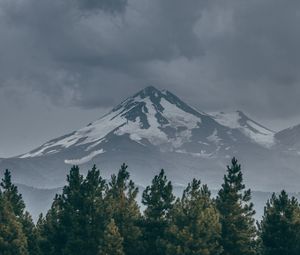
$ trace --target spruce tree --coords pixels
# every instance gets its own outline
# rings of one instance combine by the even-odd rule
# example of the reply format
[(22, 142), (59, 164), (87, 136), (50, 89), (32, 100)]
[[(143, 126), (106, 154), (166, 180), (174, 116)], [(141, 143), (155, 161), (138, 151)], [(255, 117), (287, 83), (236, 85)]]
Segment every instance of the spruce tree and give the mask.
[(27, 239), (28, 247), (28, 251), (30, 255), (38, 255), (39, 253), (38, 246), (36, 241), (37, 239), (36, 234), (37, 234), (35, 226), (29, 213), (25, 209), (25, 204), (23, 200), (22, 196), (18, 191), (17, 185), (13, 185), (10, 171), (6, 170), (4, 173), (4, 177), (0, 185), (3, 192), (3, 195), (10, 204), (12, 208), (13, 212), (17, 219), (21, 224), (22, 230), (25, 235)]
[(21, 220), (22, 228), (25, 235), (27, 239), (28, 249), (28, 253), (31, 255), (40, 255), (40, 252), (38, 244), (38, 232), (36, 227), (29, 212), (26, 211), (23, 216)]
[(123, 239), (120, 234), (118, 228), (115, 223), (115, 222), (112, 218), (104, 231), (104, 235), (102, 243), (100, 246), (99, 253), (97, 254), (102, 255), (125, 255), (124, 251), (123, 250)]
[(97, 254), (99, 245), (104, 229), (104, 209), (103, 198), (105, 187), (105, 181), (101, 178), (99, 170), (94, 166), (87, 174), (86, 179), (81, 175), (78, 166), (73, 166), (67, 178), (67, 185), (64, 187), (61, 195), (57, 195), (51, 208), (44, 219), (41, 217), (38, 223), (38, 227), (40, 235), (40, 247), (43, 252), (48, 255), (92, 255)]
[(253, 215), (255, 214), (251, 200), (251, 190), (245, 190), (245, 186), (243, 183), (243, 176), (241, 171), (241, 167), (237, 160), (234, 157), (231, 162), (231, 167), (227, 166), (227, 173), (224, 177), (224, 182), (216, 200), (217, 207), (220, 213), (220, 222), (222, 226), (221, 240), (221, 244), (223, 248), (223, 255), (251, 255), (256, 253), (256, 244), (255, 240), (256, 236), (256, 230), (254, 223)]
[(139, 246), (139, 240), (141, 235), (141, 231), (139, 225), (141, 218), (140, 210), (138, 205), (136, 199), (138, 193), (138, 189), (130, 178), (129, 172), (127, 170), (128, 166), (125, 164), (123, 164), (120, 169), (117, 175), (112, 175), (109, 184), (109, 186), (106, 193), (105, 202), (106, 217), (108, 221), (113, 218), (118, 228), (121, 235), (124, 239), (123, 243), (125, 255), (140, 255)]
[(59, 195), (56, 195), (53, 202), (51, 207), (44, 218), (42, 214), (39, 217), (37, 224), (38, 238), (38, 246), (40, 251), (42, 255), (58, 255), (62, 254), (62, 251), (65, 246), (66, 240), (67, 240), (66, 233), (61, 223), (61, 217), (60, 213), (61, 211), (59, 205), (59, 199), (60, 199)]
[(0, 255), (29, 255), (27, 248), (27, 242), (25, 234), (23, 233), (22, 226), (15, 215), (12, 207), (9, 201), (8, 202), (6, 198), (0, 191)]
[(83, 249), (87, 250), (86, 251), (86, 255), (93, 255), (98, 252), (99, 242), (103, 235), (104, 228), (105, 224), (105, 208), (104, 199), (106, 187), (106, 183), (101, 176), (99, 171), (94, 164), (90, 171), (88, 171), (87, 175), (83, 182), (82, 186), (82, 190), (84, 198), (83, 214), (85, 215), (84, 225), (85, 229), (85, 236), (86, 236)]
[(219, 222), (219, 214), (210, 196), (211, 195), (206, 185), (201, 186), (201, 181), (194, 179), (188, 186), (183, 193), (182, 198), (177, 200), (171, 212), (171, 221), (166, 232), (167, 239), (166, 244), (166, 255), (192, 255), (196, 254), (209, 255), (217, 255), (221, 253), (222, 249), (220, 244), (221, 230), (221, 225)]
[(83, 181), (83, 177), (80, 173), (78, 166), (73, 166), (67, 178), (68, 184), (63, 188), (63, 192), (61, 196), (60, 195), (58, 201), (59, 211), (59, 219), (60, 225), (58, 229), (61, 233), (58, 234), (64, 233), (64, 238), (61, 240), (65, 240), (65, 244), (63, 246), (61, 251), (63, 255), (85, 255), (88, 251), (81, 248), (85, 246), (86, 223), (85, 219), (86, 215), (83, 213), (85, 209), (84, 206), (84, 200), (85, 200), (82, 188)]
[(22, 198), (22, 196), (23, 195), (19, 194), (17, 186), (13, 184), (11, 179), (11, 175), (10, 171), (6, 169), (4, 173), (4, 179), (3, 177), (1, 184), (0, 182), (1, 189), (2, 187), (3, 194), (6, 198), (6, 200), (10, 202), (14, 213), (17, 217), (18, 218), (22, 218), (25, 210), (25, 204)]
[[(73, 166), (70, 171), (69, 175), (67, 177), (67, 185), (64, 186), (62, 194), (56, 196), (51, 208), (43, 221), (43, 224), (39, 226), (39, 231), (41, 235), (40, 247), (45, 254), (58, 255), (82, 255), (86, 252), (81, 249), (84, 244), (84, 237), (85, 231), (83, 209), (84, 204), (83, 203), (84, 200), (82, 190), (83, 176), (80, 174), (78, 166)], [(41, 218), (39, 222), (42, 222)]]
[(268, 201), (264, 210), (264, 215), (259, 227), (260, 227), (261, 250), (263, 255), (281, 255), (285, 254), (292, 255), (296, 255), (300, 254), (300, 209), (297, 200), (293, 197), (290, 199), (285, 191), (282, 191), (277, 197), (274, 193), (269, 201)]
[(173, 194), (173, 189), (172, 184), (167, 178), (163, 169), (159, 174), (155, 176), (152, 182), (151, 186), (146, 187), (143, 193), (142, 198), (142, 202), (146, 207), (144, 212), (143, 229), (143, 235), (144, 245), (143, 243), (144, 254), (151, 255), (161, 255), (165, 254), (165, 248), (164, 244), (165, 232), (168, 225), (168, 220), (169, 214), (173, 206), (175, 198)]
[[(53, 254), (51, 248), (46, 245), (47, 243), (50, 247), (49, 237), (51, 233), (46, 230), (45, 232), (46, 226), (46, 221), (42, 213), (41, 213), (36, 224), (37, 236), (37, 244), (41, 255), (46, 255)], [(51, 207), (48, 211), (47, 215), (48, 215), (52, 208)]]

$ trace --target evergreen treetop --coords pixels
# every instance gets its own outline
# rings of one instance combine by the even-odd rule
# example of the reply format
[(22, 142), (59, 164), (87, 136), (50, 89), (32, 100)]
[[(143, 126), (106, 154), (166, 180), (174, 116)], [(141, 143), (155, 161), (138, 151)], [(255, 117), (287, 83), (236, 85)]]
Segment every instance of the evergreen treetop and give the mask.
[(140, 209), (136, 200), (138, 189), (130, 178), (130, 175), (128, 171), (128, 167), (126, 164), (122, 164), (119, 170), (117, 175), (112, 175), (106, 192), (105, 203), (105, 209), (107, 222), (109, 222), (112, 217), (120, 233), (123, 238), (123, 244), (124, 252), (128, 255), (139, 255), (139, 241), (141, 235), (141, 231), (139, 225), (140, 220), (141, 222), (141, 216)]
[(241, 166), (234, 157), (231, 162), (231, 166), (227, 166), (227, 173), (224, 177), (224, 182), (221, 189), (219, 190), (216, 202), (217, 207), (220, 213), (220, 222), (222, 226), (221, 244), (223, 248), (223, 255), (252, 255), (256, 253), (256, 229), (254, 223), (253, 215), (255, 214), (251, 200), (251, 190), (245, 190), (245, 186), (243, 182), (243, 176), (241, 170)]
[(142, 198), (142, 203), (147, 207), (144, 213), (146, 218), (156, 221), (159, 220), (163, 220), (167, 215), (170, 209), (172, 208), (175, 198), (173, 194), (173, 187), (171, 181), (168, 181), (167, 177), (163, 169), (162, 169), (159, 174), (155, 176), (152, 182), (151, 186), (147, 186), (143, 193)]
[(222, 249), (220, 244), (221, 230), (221, 225), (219, 222), (219, 214), (210, 196), (210, 193), (206, 185), (202, 185), (199, 180), (194, 179), (184, 191), (181, 199), (177, 199), (175, 204), (170, 213), (170, 222), (168, 225), (166, 232), (166, 254), (171, 255), (191, 255), (195, 254), (212, 255), (217, 255), (221, 253)]
[(1, 183), (0, 182), (1, 189), (2, 187), (3, 194), (6, 198), (11, 204), (13, 210), (16, 216), (20, 218), (23, 216), (25, 208), (25, 204), (23, 200), (22, 196), (18, 191), (18, 190), (17, 186), (13, 184), (11, 178), (11, 174), (9, 170), (7, 168), (4, 173), (4, 176)]
[(173, 189), (172, 183), (168, 180), (163, 169), (159, 174), (155, 176), (152, 182), (151, 186), (146, 187), (142, 195), (142, 202), (146, 207), (144, 212), (143, 227), (143, 247), (144, 251), (143, 254), (152, 255), (165, 255), (165, 232), (168, 225), (170, 212), (173, 207), (175, 198), (172, 191)]
[(295, 255), (300, 254), (300, 210), (299, 205), (297, 201), (294, 197), (289, 198), (287, 193), (283, 190), (277, 197), (273, 192), (272, 198), (268, 201), (264, 210), (264, 215), (262, 220), (259, 226), (262, 252), (263, 255), (279, 255), (284, 254)]

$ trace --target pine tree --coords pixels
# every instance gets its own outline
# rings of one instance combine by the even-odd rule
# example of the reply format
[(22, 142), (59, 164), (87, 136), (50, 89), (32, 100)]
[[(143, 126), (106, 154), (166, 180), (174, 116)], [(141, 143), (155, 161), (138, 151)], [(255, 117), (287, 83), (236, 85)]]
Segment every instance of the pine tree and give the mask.
[(64, 187), (61, 195), (57, 195), (51, 208), (45, 218), (40, 217), (38, 224), (40, 238), (39, 242), (41, 250), (48, 255), (92, 255), (97, 254), (99, 245), (104, 229), (104, 207), (103, 196), (105, 188), (105, 181), (101, 178), (99, 170), (94, 166), (87, 174), (85, 180), (80, 173), (78, 166), (73, 166), (67, 178), (67, 185)]
[(27, 239), (28, 247), (28, 251), (30, 255), (39, 255), (38, 246), (36, 240), (36, 231), (35, 226), (29, 213), (25, 209), (25, 204), (23, 200), (22, 196), (18, 191), (17, 186), (12, 183), (11, 174), (9, 170), (5, 170), (4, 177), (0, 185), (3, 191), (3, 195), (5, 198), (11, 205), (13, 212), (17, 219), (21, 224), (22, 230), (25, 235)]
[(3, 195), (7, 198), (5, 199), (10, 202), (15, 215), (18, 217), (16, 218), (22, 218), (24, 214), (25, 208), (25, 204), (22, 198), (22, 196), (23, 195), (19, 194), (17, 186), (15, 186), (12, 182), (11, 177), (11, 173), (6, 168), (4, 175), (4, 177), (1, 182), (0, 185), (3, 191)]
[(53, 202), (51, 207), (44, 218), (42, 214), (39, 217), (37, 224), (38, 238), (38, 246), (41, 254), (46, 255), (58, 255), (62, 254), (62, 251), (65, 246), (67, 238), (66, 232), (65, 232), (60, 220), (61, 219), (60, 212), (59, 202), (60, 196), (56, 195)]
[(300, 209), (297, 200), (293, 197), (290, 199), (285, 191), (282, 191), (278, 197), (274, 194), (273, 194), (271, 199), (268, 201), (264, 210), (264, 215), (262, 220), (260, 224), (260, 236), (262, 247), (262, 255), (280, 255), (285, 254), (292, 255), (296, 255), (300, 254)]
[(220, 243), (221, 229), (221, 225), (219, 222), (219, 214), (210, 196), (211, 195), (206, 185), (201, 186), (201, 182), (195, 179), (194, 179), (185, 190), (181, 199), (178, 198), (171, 212), (171, 221), (167, 229), (166, 254), (169, 255), (191, 255), (195, 254), (210, 255), (217, 255), (221, 253), (222, 249)]
[(162, 171), (152, 180), (152, 184), (145, 189), (142, 196), (142, 202), (146, 207), (144, 213), (143, 230), (144, 250), (144, 254), (151, 255), (158, 255), (165, 254), (164, 237), (166, 229), (168, 225), (168, 219), (170, 211), (173, 206), (175, 198), (172, 192), (173, 188), (171, 182), (167, 180), (164, 170), (160, 170)]
[(104, 228), (105, 222), (105, 211), (104, 198), (106, 187), (106, 182), (102, 178), (98, 169), (94, 165), (92, 169), (88, 172), (86, 177), (83, 182), (82, 186), (82, 190), (84, 197), (84, 203), (83, 212), (82, 212), (85, 216), (85, 236), (86, 236), (83, 249), (87, 250), (86, 251), (86, 255), (93, 255), (98, 252), (99, 242), (103, 235)]
[(27, 248), (27, 242), (26, 237), (22, 230), (22, 226), (14, 214), (13, 209), (9, 201), (7, 201), (5, 196), (0, 192), (0, 255), (29, 255)]
[[(46, 220), (43, 216), (43, 214), (41, 213), (36, 224), (37, 236), (37, 240), (36, 240), (40, 254), (43, 255), (53, 254), (52, 250), (50, 246), (50, 238), (51, 232), (46, 230), (47, 227)], [(48, 215), (52, 208), (50, 208), (47, 214)]]
[(31, 215), (26, 211), (23, 216), (21, 220), (22, 228), (27, 240), (28, 248), (28, 253), (31, 255), (39, 255), (40, 253), (40, 251), (38, 245), (38, 232), (35, 225), (34, 224)]
[(61, 251), (63, 255), (84, 255), (89, 251), (85, 251), (81, 248), (85, 246), (85, 237), (86, 223), (85, 219), (86, 215), (83, 213), (85, 209), (84, 206), (84, 197), (82, 188), (83, 180), (83, 176), (80, 174), (78, 166), (73, 166), (70, 171), (70, 173), (67, 177), (68, 186), (67, 184), (63, 189), (63, 194), (58, 198), (59, 218), (59, 222), (60, 224), (58, 228), (59, 233), (58, 234), (59, 236), (65, 234), (61, 241), (65, 240), (65, 244), (62, 245), (62, 251)]
[(125, 255), (124, 251), (123, 250), (123, 239), (120, 234), (118, 228), (115, 223), (115, 222), (112, 218), (105, 230), (103, 240), (99, 250), (99, 255)]
[(256, 244), (255, 240), (256, 236), (256, 229), (254, 225), (253, 215), (256, 213), (253, 209), (253, 204), (250, 202), (251, 198), (251, 190), (245, 190), (245, 186), (243, 183), (243, 178), (240, 165), (235, 158), (233, 158), (231, 167), (227, 166), (227, 175), (224, 176), (224, 182), (220, 190), (216, 201), (217, 207), (220, 213), (220, 222), (222, 226), (221, 243), (223, 250), (223, 255), (251, 255), (256, 253)]
[(140, 255), (139, 246), (139, 240), (141, 235), (141, 231), (139, 225), (141, 218), (140, 210), (138, 205), (136, 199), (138, 193), (138, 189), (130, 178), (129, 172), (127, 170), (128, 166), (125, 164), (123, 164), (120, 169), (117, 175), (112, 175), (106, 194), (105, 203), (106, 217), (109, 221), (112, 217), (113, 218), (118, 228), (121, 235), (124, 239), (123, 243), (125, 255)]
[(83, 202), (84, 200), (82, 190), (83, 176), (80, 174), (78, 166), (73, 166), (70, 171), (69, 175), (67, 177), (67, 185), (64, 186), (62, 194), (56, 196), (51, 208), (44, 219), (39, 219), (38, 225), (40, 236), (40, 240), (39, 242), (41, 251), (48, 255), (82, 255), (86, 253), (81, 249), (84, 244), (84, 238), (85, 230), (83, 210), (84, 205)]

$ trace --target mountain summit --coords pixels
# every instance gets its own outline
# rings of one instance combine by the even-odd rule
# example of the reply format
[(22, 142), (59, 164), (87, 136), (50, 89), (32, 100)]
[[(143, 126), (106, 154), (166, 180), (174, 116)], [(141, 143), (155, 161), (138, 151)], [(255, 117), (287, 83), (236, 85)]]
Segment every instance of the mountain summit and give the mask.
[[(40, 147), (19, 157), (23, 158), (38, 157), (56, 154), (66, 150), (70, 151), (75, 149), (80, 148), (80, 158), (74, 159), (65, 159), (64, 162), (68, 164), (82, 164), (87, 162), (98, 155), (103, 154), (111, 150), (118, 150), (120, 142), (127, 138), (129, 142), (148, 147), (157, 147), (156, 149), (162, 152), (170, 152), (183, 153), (201, 157), (214, 157), (221, 153), (222, 149), (228, 151), (235, 148), (236, 141), (240, 142), (256, 143), (259, 145), (268, 147), (273, 144), (273, 132), (251, 120), (241, 112), (230, 114), (219, 113), (214, 115), (210, 115), (196, 110), (185, 103), (175, 95), (168, 91), (161, 91), (151, 86), (142, 90), (133, 96), (128, 98), (116, 107), (110, 112), (98, 120), (79, 130), (63, 137), (49, 141)], [(120, 141), (116, 141), (119, 137)]]
[[(98, 120), (79, 130), (63, 137), (49, 141), (37, 149), (20, 156), (24, 158), (42, 156), (54, 154), (66, 149), (71, 149), (74, 147), (80, 147), (83, 152), (91, 152), (90, 156), (84, 157), (86, 159), (104, 152), (108, 150), (106, 143), (117, 137), (128, 137), (131, 141), (144, 146), (152, 145), (153, 146), (159, 146), (161, 150), (175, 150), (181, 147), (186, 143), (191, 141), (193, 130), (202, 126), (204, 118), (210, 118), (198, 112), (183, 102), (178, 97), (167, 91), (160, 91), (153, 87), (147, 87), (133, 96), (128, 98), (116, 107), (110, 112)], [(116, 150), (119, 144), (115, 144)]]
[[(232, 113), (205, 113), (190, 106), (175, 95), (166, 90), (159, 90), (151, 85), (123, 101), (101, 118), (78, 130), (64, 136), (49, 141), (37, 148), (16, 158), (4, 159), (0, 162), (0, 168), (10, 168), (20, 183), (38, 187), (42, 186), (51, 187), (62, 185), (70, 164), (82, 165), (83, 170), (95, 163), (103, 169), (103, 173), (108, 177), (123, 162), (127, 162), (132, 169), (133, 176), (140, 185), (147, 184), (149, 179), (161, 168), (165, 168), (171, 178), (178, 184), (187, 182), (194, 177), (198, 177), (212, 185), (216, 185), (221, 181), (224, 169), (219, 166), (224, 164), (233, 156), (239, 156), (243, 162), (248, 163), (249, 170), (245, 173), (253, 186), (263, 189), (268, 189), (272, 182), (266, 186), (263, 182), (271, 172), (279, 175), (283, 174), (277, 159), (278, 148), (275, 136), (275, 132), (252, 120), (240, 111)], [(287, 170), (293, 179), (300, 179), (297, 173)], [(263, 175), (258, 181), (257, 174)]]

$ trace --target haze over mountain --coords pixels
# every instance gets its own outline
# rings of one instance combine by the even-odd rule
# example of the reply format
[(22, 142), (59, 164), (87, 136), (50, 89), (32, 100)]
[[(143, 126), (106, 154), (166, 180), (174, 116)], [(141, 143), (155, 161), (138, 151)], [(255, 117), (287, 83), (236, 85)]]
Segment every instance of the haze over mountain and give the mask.
[(210, 185), (212, 189), (217, 189), (222, 180), (226, 165), (232, 156), (237, 156), (243, 167), (246, 183), (255, 190), (274, 191), (285, 188), (291, 191), (299, 190), (300, 174), (298, 167), (300, 162), (299, 147), (296, 139), (300, 140), (298, 129), (294, 128), (276, 133), (251, 119), (240, 111), (229, 113), (205, 113), (195, 109), (167, 90), (159, 90), (150, 86), (123, 101), (107, 114), (101, 118), (74, 132), (52, 140), (29, 152), (14, 158), (1, 159), (0, 166), (1, 171), (7, 168), (11, 170), (15, 181), (22, 184), (39, 188), (53, 188), (60, 187), (64, 184), (66, 175), (72, 164), (80, 165), (84, 172), (95, 163), (101, 169), (104, 176), (109, 177), (111, 173), (116, 172), (123, 161), (129, 164), (132, 177), (139, 185), (146, 186), (160, 168), (164, 168), (175, 185), (184, 185), (194, 177), (199, 178)]

